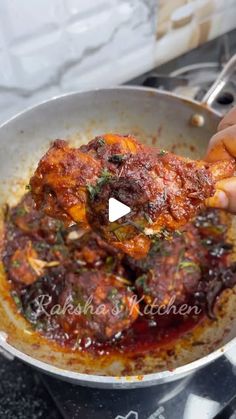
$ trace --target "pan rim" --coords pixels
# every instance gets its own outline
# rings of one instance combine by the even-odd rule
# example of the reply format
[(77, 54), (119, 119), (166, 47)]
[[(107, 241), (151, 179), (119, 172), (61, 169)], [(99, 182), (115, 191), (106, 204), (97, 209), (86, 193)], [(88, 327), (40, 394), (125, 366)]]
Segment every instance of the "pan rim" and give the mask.
[(74, 382), (78, 382), (87, 386), (95, 386), (97, 385), (103, 387), (111, 385), (114, 388), (120, 388), (148, 386), (160, 384), (177, 380), (184, 376), (189, 374), (197, 369), (202, 367), (214, 361), (225, 354), (233, 348), (236, 347), (236, 337), (223, 346), (207, 355), (192, 362), (179, 367), (173, 370), (152, 373), (141, 376), (107, 376), (88, 374), (76, 372), (60, 368), (48, 363), (36, 359), (15, 348), (15, 347), (7, 343), (7, 334), (0, 332), (0, 347), (8, 353), (15, 357), (40, 370), (45, 372)]
[(120, 91), (142, 91), (147, 93), (151, 93), (158, 94), (172, 98), (179, 99), (183, 101), (188, 104), (193, 104), (200, 108), (204, 108), (205, 110), (218, 117), (222, 117), (221, 113), (205, 104), (192, 99), (187, 98), (181, 95), (175, 93), (153, 88), (149, 87), (141, 86), (129, 85), (114, 86), (84, 90), (77, 90), (53, 96), (51, 98), (43, 100), (38, 102), (33, 105), (26, 107), (9, 118), (4, 121), (0, 124), (0, 129), (4, 128), (4, 127), (18, 118), (22, 117), (22, 116), (31, 111), (44, 106), (51, 102), (58, 101), (66, 98), (70, 96), (74, 96), (82, 94), (90, 94), (95, 92), (98, 93), (109, 92), (117, 90)]

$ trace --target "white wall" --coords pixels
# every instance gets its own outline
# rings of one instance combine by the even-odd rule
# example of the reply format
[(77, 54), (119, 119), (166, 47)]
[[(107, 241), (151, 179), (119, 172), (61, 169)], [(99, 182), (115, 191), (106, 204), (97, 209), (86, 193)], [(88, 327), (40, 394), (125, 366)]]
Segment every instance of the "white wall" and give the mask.
[[(161, 10), (161, 6), (169, 2), (175, 3), (175, 0), (0, 0), (0, 121), (31, 105), (53, 96), (70, 91), (106, 86), (124, 82), (152, 68), (157, 64), (170, 58), (176, 54), (175, 33), (172, 37), (168, 31), (168, 47), (162, 45), (164, 38), (157, 40), (158, 14)], [(232, 8), (236, 7), (236, 0), (210, 0), (216, 3), (218, 8), (221, 12), (226, 4), (228, 16), (232, 22)], [(219, 22), (213, 36), (228, 29), (227, 22), (221, 30)], [(185, 4), (189, 1), (197, 3), (209, 0), (182, 0)]]
[(154, 57), (153, 52), (155, 41), (156, 13), (156, 0), (0, 0), (0, 121), (21, 109), (42, 100), (68, 91), (91, 88), (120, 83), (150, 68), (153, 64)]

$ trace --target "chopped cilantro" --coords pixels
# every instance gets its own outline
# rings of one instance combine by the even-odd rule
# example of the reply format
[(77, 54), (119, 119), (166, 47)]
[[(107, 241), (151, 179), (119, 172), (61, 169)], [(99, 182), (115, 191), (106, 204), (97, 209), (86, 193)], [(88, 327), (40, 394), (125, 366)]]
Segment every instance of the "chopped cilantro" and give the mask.
[(164, 150), (160, 150), (158, 153), (159, 158), (160, 157), (166, 155), (168, 152)]
[(91, 200), (95, 200), (94, 199), (98, 193), (99, 193), (102, 186), (105, 185), (112, 176), (112, 174), (106, 169), (105, 169), (101, 172), (101, 176), (98, 179), (96, 184), (94, 185), (87, 185), (87, 187), (90, 197)]
[(110, 272), (111, 272), (114, 266), (115, 262), (114, 258), (111, 256), (107, 256), (105, 262), (107, 271)]
[(174, 234), (175, 237), (178, 237), (182, 236), (183, 233), (179, 230), (175, 230), (173, 234)]
[(52, 246), (52, 249), (54, 252), (58, 252), (62, 254), (61, 255), (66, 257), (68, 254), (68, 248), (63, 244), (56, 244)]
[(20, 217), (26, 215), (27, 213), (26, 209), (23, 207), (20, 206), (16, 208), (16, 215)]
[(128, 231), (126, 227), (121, 226), (118, 228), (116, 228), (113, 232), (115, 236), (118, 241), (122, 241), (126, 239), (127, 237)]
[(103, 168), (103, 170), (99, 179), (98, 178), (98, 183), (100, 184), (102, 183), (103, 185), (103, 182), (108, 180), (112, 175), (106, 167), (104, 170)]
[(14, 301), (17, 307), (20, 311), (22, 310), (22, 306), (21, 301), (19, 297), (16, 293), (17, 292), (12, 292), (12, 294), (11, 294)]
[(121, 312), (123, 311), (125, 307), (122, 299), (120, 299), (117, 303), (117, 307), (120, 313)]
[(201, 240), (202, 245), (208, 247), (212, 245), (213, 243), (212, 239), (210, 238), (205, 238)]
[(35, 320), (35, 326), (34, 326), (37, 331), (45, 331), (47, 330), (47, 326), (45, 322), (41, 320), (37, 320), (36, 322)]
[(113, 257), (111, 256), (107, 256), (106, 258), (106, 262), (105, 263), (109, 265), (113, 263), (114, 261)]
[(98, 194), (98, 190), (97, 189), (95, 184), (95, 186), (91, 185), (87, 185), (87, 187), (90, 197), (91, 200), (94, 200), (95, 196)]
[(183, 269), (188, 271), (190, 272), (195, 271), (199, 271), (200, 269), (199, 265), (196, 263), (192, 261), (188, 260), (182, 260), (181, 262), (180, 260), (179, 266), (178, 264), (179, 268), (179, 269)]
[(79, 267), (81, 268), (76, 268), (74, 271), (74, 273), (76, 273), (80, 274), (86, 272), (87, 272), (87, 268), (83, 267)]
[(148, 275), (146, 274), (145, 274), (141, 275), (141, 276), (137, 278), (135, 283), (137, 287), (140, 287), (143, 291), (145, 293), (149, 293), (150, 291), (150, 289), (147, 283)]
[(169, 256), (170, 254), (169, 248), (168, 250), (166, 247), (166, 242), (160, 239), (158, 240), (152, 241), (152, 246), (150, 252), (150, 254), (151, 256), (157, 254), (155, 253), (160, 253), (161, 256)]
[(115, 154), (111, 156), (110, 156), (108, 160), (110, 161), (108, 162), (111, 162), (115, 164), (119, 164), (123, 162), (126, 158), (126, 156), (122, 154)]
[(97, 142), (100, 147), (105, 145), (105, 141), (104, 138), (100, 137), (98, 139), (97, 137)]
[(144, 289), (146, 278), (147, 280), (147, 274), (145, 274), (141, 275), (141, 276), (137, 278), (136, 283), (136, 284), (138, 287), (142, 287)]
[(118, 294), (118, 290), (116, 288), (112, 288), (109, 292), (108, 295), (108, 299), (112, 299)]
[(173, 236), (173, 232), (172, 232), (165, 228), (161, 228), (159, 232), (155, 232), (157, 233), (151, 235), (151, 238), (153, 242), (159, 241), (161, 239), (170, 240)]
[(50, 246), (45, 242), (38, 242), (34, 243), (34, 248), (39, 251), (42, 250), (46, 249)]
[(12, 267), (13, 267), (17, 268), (21, 266), (21, 262), (18, 260), (13, 260), (11, 263)]
[(56, 235), (56, 243), (59, 245), (63, 245), (64, 243), (63, 235), (62, 234), (62, 230), (57, 230)]

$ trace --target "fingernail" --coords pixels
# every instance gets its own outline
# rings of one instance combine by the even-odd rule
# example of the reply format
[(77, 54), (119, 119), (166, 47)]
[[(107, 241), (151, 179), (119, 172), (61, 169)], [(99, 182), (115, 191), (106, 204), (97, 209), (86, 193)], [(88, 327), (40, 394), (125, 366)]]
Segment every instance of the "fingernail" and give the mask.
[(207, 199), (206, 202), (206, 206), (211, 207), (225, 209), (229, 206), (229, 200), (225, 192), (220, 190), (217, 190), (214, 195), (213, 197)]

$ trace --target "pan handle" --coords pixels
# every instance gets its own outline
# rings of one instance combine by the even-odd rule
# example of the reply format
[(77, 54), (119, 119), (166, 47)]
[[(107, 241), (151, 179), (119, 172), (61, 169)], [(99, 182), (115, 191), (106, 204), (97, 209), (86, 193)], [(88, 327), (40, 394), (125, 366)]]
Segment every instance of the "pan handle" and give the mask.
[(231, 57), (231, 58), (228, 62), (224, 67), (222, 71), (216, 80), (205, 95), (204, 96), (201, 102), (201, 103), (211, 107), (212, 104), (218, 95), (223, 89), (230, 78), (235, 71), (236, 69), (236, 54)]

